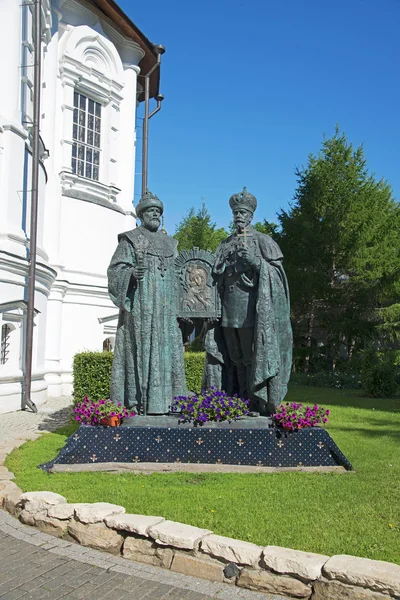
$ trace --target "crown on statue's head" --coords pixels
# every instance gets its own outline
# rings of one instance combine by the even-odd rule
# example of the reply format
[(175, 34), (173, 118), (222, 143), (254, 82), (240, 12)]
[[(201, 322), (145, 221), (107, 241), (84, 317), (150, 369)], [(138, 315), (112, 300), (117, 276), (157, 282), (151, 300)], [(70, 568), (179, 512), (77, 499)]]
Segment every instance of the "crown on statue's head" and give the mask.
[(243, 208), (253, 213), (254, 213), (257, 207), (257, 199), (253, 195), (248, 192), (246, 187), (244, 187), (242, 192), (232, 195), (229, 201), (230, 206), (232, 211), (239, 208)]
[(155, 195), (153, 194), (147, 189), (141, 198), (136, 208), (136, 213), (139, 218), (143, 212), (147, 209), (151, 207), (158, 207), (163, 215), (164, 207), (162, 201)]

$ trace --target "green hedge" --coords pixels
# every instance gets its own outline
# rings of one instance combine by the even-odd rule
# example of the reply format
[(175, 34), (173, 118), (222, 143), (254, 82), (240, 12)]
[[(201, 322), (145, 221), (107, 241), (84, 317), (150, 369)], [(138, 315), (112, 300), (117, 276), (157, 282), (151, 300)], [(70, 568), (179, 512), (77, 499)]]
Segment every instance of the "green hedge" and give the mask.
[(75, 402), (79, 402), (86, 396), (93, 400), (97, 400), (110, 397), (110, 381), (113, 357), (113, 352), (82, 352), (74, 356), (73, 367), (73, 383), (74, 389), (73, 394)]
[[(110, 381), (113, 357), (113, 352), (83, 352), (75, 355), (73, 363), (73, 373), (74, 389), (73, 394), (75, 402), (81, 401), (85, 395), (94, 400), (110, 397)], [(203, 372), (204, 358), (204, 353), (197, 353), (185, 352), (184, 357), (187, 386), (189, 390), (196, 391), (200, 391)]]
[(199, 392), (201, 388), (204, 364), (205, 352), (185, 352), (184, 356), (186, 379), (187, 387), (189, 391)]
[(290, 382), (293, 384), (309, 386), (343, 389), (357, 389), (361, 387), (360, 375), (356, 374), (346, 373), (338, 371), (333, 372), (325, 370), (316, 372), (306, 373), (296, 372), (291, 374)]

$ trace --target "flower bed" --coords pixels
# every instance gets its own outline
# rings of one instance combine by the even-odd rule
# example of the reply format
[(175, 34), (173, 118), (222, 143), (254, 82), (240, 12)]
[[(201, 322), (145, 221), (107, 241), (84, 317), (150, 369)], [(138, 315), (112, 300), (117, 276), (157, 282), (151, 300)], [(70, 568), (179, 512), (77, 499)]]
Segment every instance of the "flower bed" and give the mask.
[(201, 426), (208, 422), (212, 421), (217, 422), (238, 420), (244, 416), (249, 415), (249, 408), (250, 400), (240, 399), (235, 395), (232, 397), (228, 396), (225, 392), (217, 390), (213, 387), (209, 390), (204, 390), (199, 394), (195, 394), (192, 396), (181, 396), (175, 397), (171, 408), (172, 412), (180, 413), (180, 423), (193, 422), (194, 426)]
[(115, 426), (120, 424), (124, 418), (130, 417), (134, 417), (136, 413), (122, 406), (121, 403), (116, 404), (108, 399), (103, 399), (96, 401), (90, 400), (86, 395), (82, 401), (77, 403), (74, 409), (75, 420), (81, 423), (81, 424), (92, 425)]
[(288, 402), (279, 406), (276, 413), (275, 412), (272, 416), (273, 423), (277, 426), (289, 431), (294, 431), (299, 429), (325, 425), (328, 421), (328, 416), (331, 412), (316, 404), (313, 406), (309, 406), (294, 402), (290, 403)]

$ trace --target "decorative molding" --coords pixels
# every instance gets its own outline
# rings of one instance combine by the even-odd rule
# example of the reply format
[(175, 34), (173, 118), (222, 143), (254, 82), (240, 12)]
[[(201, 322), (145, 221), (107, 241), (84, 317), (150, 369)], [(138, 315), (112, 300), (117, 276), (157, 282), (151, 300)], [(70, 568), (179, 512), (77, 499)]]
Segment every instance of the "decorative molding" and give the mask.
[(114, 43), (118, 50), (123, 64), (129, 67), (137, 69), (137, 73), (140, 73), (139, 63), (144, 58), (145, 54), (144, 50), (137, 43), (132, 40), (127, 38), (121, 34), (113, 27), (104, 21), (102, 25), (104, 32), (110, 40)]
[(113, 336), (115, 337), (117, 330), (117, 326), (109, 326), (105, 325), (103, 329), (103, 334), (109, 336)]
[[(29, 267), (29, 264), (27, 259), (3, 250), (0, 250), (0, 273), (9, 272), (21, 277), (23, 281), (16, 281), (12, 280), (6, 282), (15, 285), (26, 287)], [(48, 295), (51, 287), (57, 275), (56, 271), (47, 265), (37, 261), (36, 266), (36, 289), (43, 292)], [(1, 275), (1, 282), (5, 281), (3, 273)]]
[(110, 321), (118, 320), (119, 314), (120, 313), (115, 313), (115, 314), (107, 316), (107, 317), (98, 318), (98, 320), (100, 324), (105, 323), (112, 322)]
[[(9, 231), (10, 232), (0, 234), (0, 240), (9, 240), (22, 246), (26, 249), (29, 247), (29, 242), (28, 238), (17, 233), (13, 233)], [(48, 262), (48, 255), (44, 250), (37, 246), (36, 250), (36, 254), (45, 261)]]
[(46, 46), (51, 40), (52, 18), (52, 13), (51, 4), (50, 0), (42, 0), (41, 11), (41, 28), (42, 40)]
[(119, 93), (123, 87), (123, 67), (121, 59), (114, 44), (100, 33), (85, 25), (75, 27), (69, 26), (68, 31), (60, 44), (60, 71), (63, 78), (67, 75), (78, 83), (90, 89), (95, 88), (103, 89), (103, 95), (107, 101), (115, 94), (115, 100), (119, 102), (123, 99)]
[[(2, 321), (21, 323), (23, 320), (27, 311), (28, 306), (26, 300), (18, 300), (0, 304), (0, 314), (4, 314)], [(34, 319), (41, 311), (34, 308)]]
[[(125, 215), (127, 214), (122, 207), (116, 204), (116, 200), (111, 201), (106, 198), (98, 196), (89, 192), (75, 188), (65, 189), (63, 185), (63, 190), (62, 194), (63, 196), (92, 203), (115, 211)], [(107, 190), (110, 188), (104, 186)]]
[(4, 117), (0, 116), (0, 126), (3, 132), (9, 131), (17, 135), (23, 139), (24, 140), (28, 139), (28, 134), (27, 130), (22, 127), (21, 125), (16, 122), (7, 121), (3, 121)]

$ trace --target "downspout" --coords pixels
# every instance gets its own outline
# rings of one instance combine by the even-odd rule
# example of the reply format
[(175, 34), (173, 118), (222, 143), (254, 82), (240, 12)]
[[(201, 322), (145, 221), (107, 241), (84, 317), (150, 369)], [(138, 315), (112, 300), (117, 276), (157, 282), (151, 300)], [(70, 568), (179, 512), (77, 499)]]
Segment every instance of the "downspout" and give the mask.
[(28, 408), (36, 413), (37, 409), (31, 398), (32, 368), (34, 313), (36, 270), (36, 262), (38, 206), (39, 168), (40, 135), (39, 133), (40, 115), (41, 71), (41, 18), (42, 0), (35, 0), (34, 5), (34, 83), (33, 106), (32, 147), (32, 174), (31, 197), (31, 214), (30, 227), (29, 250), (28, 288), (27, 299), (27, 309), (25, 329), (26, 340), (25, 347), (25, 365), (21, 409), (25, 410)]
[(161, 45), (156, 45), (155, 50), (157, 53), (157, 61), (146, 75), (143, 76), (145, 80), (144, 93), (145, 91), (145, 105), (144, 110), (143, 131), (142, 154), (142, 196), (144, 195), (147, 189), (148, 175), (148, 121), (153, 116), (161, 109), (161, 103), (164, 97), (161, 93), (156, 97), (157, 103), (157, 108), (149, 114), (150, 88), (150, 77), (157, 68), (160, 68), (161, 62), (161, 57), (165, 52), (165, 47)]

